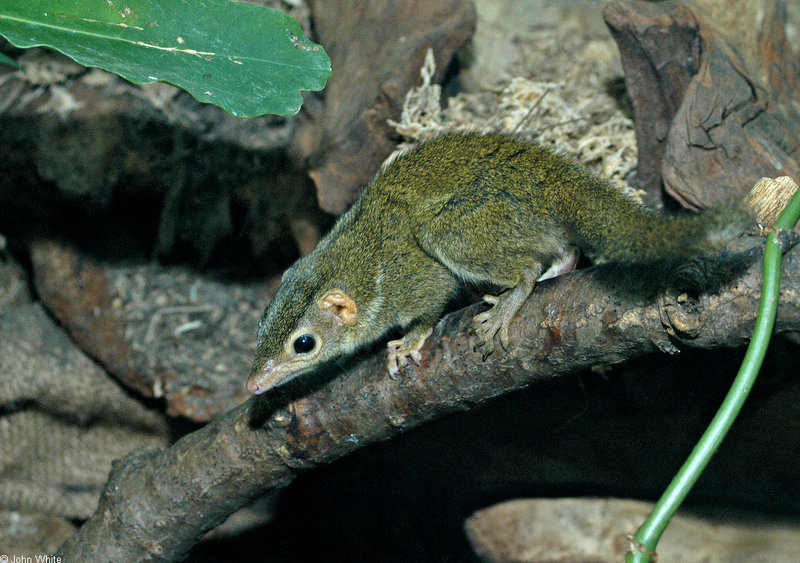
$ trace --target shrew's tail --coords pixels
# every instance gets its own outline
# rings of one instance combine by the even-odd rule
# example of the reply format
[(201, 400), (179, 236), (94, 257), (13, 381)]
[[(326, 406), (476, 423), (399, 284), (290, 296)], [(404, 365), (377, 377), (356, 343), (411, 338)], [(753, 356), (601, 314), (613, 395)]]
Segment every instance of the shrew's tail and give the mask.
[(695, 214), (682, 214), (674, 216), (665, 216), (644, 208), (611, 185), (603, 181), (603, 186), (596, 186), (592, 197), (582, 203), (582, 209), (577, 213), (591, 213), (595, 220), (586, 222), (579, 219), (574, 222), (576, 235), (591, 256), (602, 261), (618, 261), (640, 263), (679, 259), (724, 248), (729, 242), (746, 231), (754, 224), (753, 214), (740, 204), (733, 204)]

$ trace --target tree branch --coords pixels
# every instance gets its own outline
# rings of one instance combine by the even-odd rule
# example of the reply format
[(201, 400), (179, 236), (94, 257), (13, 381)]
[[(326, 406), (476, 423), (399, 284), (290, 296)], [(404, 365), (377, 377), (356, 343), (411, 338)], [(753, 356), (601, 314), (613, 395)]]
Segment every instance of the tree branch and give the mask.
[[(472, 350), (471, 317), (484, 305), (476, 305), (450, 315), (438, 324), (423, 351), (423, 364), (406, 370), (394, 381), (386, 374), (384, 348), (305, 393), (296, 386), (279, 389), (277, 394), (255, 397), (164, 450), (137, 450), (115, 463), (96, 512), (58, 552), (64, 561), (174, 561), (182, 559), (207, 531), (222, 522), (228, 515), (266, 493), (286, 486), (297, 474), (451, 412), (465, 410), (478, 403), (540, 380), (565, 375), (598, 364), (616, 363), (659, 350), (678, 352), (680, 343), (703, 347), (736, 346), (749, 339), (760, 293), (762, 240), (742, 240), (738, 255), (698, 260), (670, 275), (669, 285), (678, 289), (722, 278), (730, 281), (707, 293), (671, 291), (651, 293), (666, 284), (660, 272), (641, 283), (643, 270), (613, 264), (582, 270), (539, 285), (511, 327), (509, 351), (497, 352), (484, 361)], [(786, 255), (777, 331), (800, 330), (800, 252), (796, 249)]]

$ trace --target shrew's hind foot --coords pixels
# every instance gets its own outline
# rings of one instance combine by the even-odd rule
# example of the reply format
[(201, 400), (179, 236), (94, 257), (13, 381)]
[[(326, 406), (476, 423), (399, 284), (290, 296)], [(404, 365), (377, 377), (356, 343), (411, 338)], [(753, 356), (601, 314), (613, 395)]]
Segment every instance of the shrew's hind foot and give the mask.
[(538, 274), (527, 270), (523, 272), (523, 280), (515, 287), (497, 296), (485, 295), (482, 299), (493, 307), (488, 310), (473, 317), (473, 326), (476, 336), (475, 350), (482, 349), (482, 354), (484, 361), (494, 350), (494, 338), (497, 336), (503, 349), (508, 351), (509, 337), (509, 325), (524, 302), (533, 290)]
[[(482, 299), (493, 307), (489, 310), (477, 315), (473, 318), (473, 327), (476, 335), (475, 350), (482, 348), (484, 361), (494, 350), (494, 338), (497, 333), (500, 332), (501, 345), (505, 348), (507, 344), (508, 336), (508, 325), (504, 320), (503, 315), (497, 310), (497, 306), (500, 301), (499, 296), (484, 295)], [(505, 344), (502, 342), (505, 337)]]

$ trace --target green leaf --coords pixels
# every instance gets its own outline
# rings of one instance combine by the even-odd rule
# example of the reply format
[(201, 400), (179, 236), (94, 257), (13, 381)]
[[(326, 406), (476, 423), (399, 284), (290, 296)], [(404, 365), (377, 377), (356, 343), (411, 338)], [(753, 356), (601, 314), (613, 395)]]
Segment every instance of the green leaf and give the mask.
[(13, 59), (2, 53), (0, 53), (0, 64), (6, 64), (14, 67), (18, 69), (22, 68), (20, 64), (18, 63)]
[(168, 82), (186, 90), (198, 100), (218, 105), (234, 115), (244, 117), (270, 113), (289, 115), (296, 113), (302, 104), (301, 90), (321, 90), (330, 74), (330, 59), (321, 47), (311, 42), (303, 35), (298, 23), (286, 14), (269, 8), (227, 0), (0, 0), (0, 33), (18, 47), (46, 46), (58, 50), (83, 65), (104, 68), (138, 84), (156, 81)]

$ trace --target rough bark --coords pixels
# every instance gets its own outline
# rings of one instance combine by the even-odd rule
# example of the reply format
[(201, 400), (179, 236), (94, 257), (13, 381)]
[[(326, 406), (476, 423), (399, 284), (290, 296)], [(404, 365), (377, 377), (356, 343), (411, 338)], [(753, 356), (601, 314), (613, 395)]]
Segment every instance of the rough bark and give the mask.
[(610, 2), (603, 13), (619, 46), (625, 70), (626, 85), (634, 103), (639, 153), (637, 183), (647, 191), (651, 200), (659, 200), (661, 186), (685, 207), (708, 208), (745, 193), (761, 176), (787, 175), (797, 181), (800, 176), (798, 161), (800, 142), (797, 63), (785, 36), (786, 10), (785, 1), (732, 2), (728, 0), (699, 0), (695, 1), (653, 3), (640, 1)]
[(605, 6), (604, 17), (619, 48), (625, 76), (627, 90), (632, 100), (639, 156), (634, 183), (647, 191), (650, 202), (659, 202), (661, 193), (661, 166), (671, 123), (692, 78), (697, 72), (701, 50), (698, 25), (693, 13), (685, 6), (669, 2), (664, 5), (645, 2), (610, 2)]
[[(450, 412), (463, 410), (502, 393), (598, 364), (611, 364), (658, 350), (673, 352), (682, 344), (705, 347), (741, 345), (750, 336), (760, 293), (762, 243), (751, 240), (735, 259), (705, 260), (669, 278), (677, 290), (713, 279), (728, 278), (728, 282), (694, 298), (672, 291), (648, 298), (643, 296), (662, 282), (663, 276), (649, 276), (653, 283), (641, 285), (642, 272), (627, 272), (617, 264), (584, 270), (541, 284), (524, 306), (512, 327), (509, 352), (494, 354), (482, 363), (467, 329), (480, 304), (448, 316), (437, 327), (422, 351), (423, 365), (406, 370), (394, 381), (385, 373), (383, 350), (327, 381), (318, 381), (314, 391), (302, 394), (290, 386), (273, 395), (255, 397), (163, 451), (138, 450), (116, 464), (95, 514), (58, 552), (66, 560), (109, 561), (148, 560), (171, 561), (181, 559), (202, 535), (238, 508), (269, 491), (284, 487), (299, 473)], [(787, 253), (777, 331), (800, 330), (800, 250)], [(638, 280), (621, 285), (622, 279)]]

